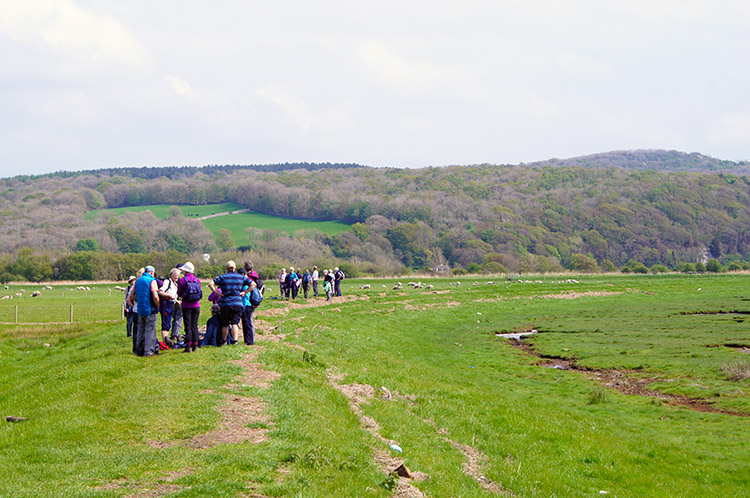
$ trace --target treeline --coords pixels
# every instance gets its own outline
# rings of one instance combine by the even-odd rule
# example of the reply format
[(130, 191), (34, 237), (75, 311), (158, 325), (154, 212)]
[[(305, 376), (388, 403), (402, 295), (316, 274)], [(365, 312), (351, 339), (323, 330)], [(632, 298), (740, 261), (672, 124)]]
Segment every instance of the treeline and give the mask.
[(54, 177), (69, 178), (89, 175), (102, 176), (112, 176), (128, 178), (153, 179), (162, 177), (172, 179), (181, 178), (199, 173), (210, 175), (218, 173), (225, 173), (229, 174), (243, 170), (250, 170), (264, 172), (276, 172), (290, 170), (303, 169), (309, 171), (323, 169), (347, 169), (365, 167), (354, 163), (310, 163), (306, 162), (292, 163), (284, 163), (257, 165), (208, 165), (199, 167), (193, 166), (140, 167), (124, 167), (106, 168), (94, 170), (70, 171), (60, 171), (43, 175), (17, 176), (17, 180), (23, 181), (45, 177)]
[[(248, 228), (244, 238), (232, 242), (255, 260), (294, 266), (314, 264), (318, 261), (348, 262), (366, 274), (396, 273), (400, 271), (430, 269), (481, 272), (545, 272), (572, 269), (583, 271), (622, 269), (639, 262), (649, 271), (655, 266), (678, 270), (713, 258), (724, 268), (750, 261), (750, 181), (747, 176), (727, 172), (704, 173), (540, 165), (532, 166), (477, 165), (413, 170), (354, 167), (285, 170), (268, 172), (247, 169), (203, 171), (173, 179), (163, 175), (149, 180), (101, 173), (73, 177), (51, 176), (33, 179), (13, 178), (0, 181), (0, 250), (11, 257), (23, 246), (69, 254), (77, 252), (80, 240), (93, 239), (99, 251), (115, 254), (175, 251), (188, 256), (216, 252), (217, 242), (199, 221), (186, 219), (175, 206), (170, 217), (163, 221), (146, 212), (85, 220), (84, 213), (93, 209), (155, 204), (203, 204), (235, 202), (257, 212), (301, 219), (347, 221), (353, 230), (330, 236), (308, 229), (292, 235)], [(632, 151), (622, 161), (632, 161)]]

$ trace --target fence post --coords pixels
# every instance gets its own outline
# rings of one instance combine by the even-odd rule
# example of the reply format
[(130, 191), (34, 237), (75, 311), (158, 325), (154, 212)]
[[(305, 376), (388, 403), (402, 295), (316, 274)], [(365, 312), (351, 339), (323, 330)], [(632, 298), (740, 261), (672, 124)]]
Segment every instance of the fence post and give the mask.
[(18, 322), (18, 305), (15, 305), (15, 316), (14, 320), (17, 325)]
[(70, 322), (72, 325), (73, 321), (73, 306), (71, 303), (70, 308)]

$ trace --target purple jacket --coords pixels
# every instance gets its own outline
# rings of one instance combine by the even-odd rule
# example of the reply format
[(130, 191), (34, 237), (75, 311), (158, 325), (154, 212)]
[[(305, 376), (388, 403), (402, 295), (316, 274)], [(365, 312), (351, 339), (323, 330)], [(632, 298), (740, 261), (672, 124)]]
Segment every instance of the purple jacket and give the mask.
[[(200, 280), (193, 274), (188, 273), (181, 277), (178, 281), (178, 286), (177, 291), (178, 297), (182, 298), (185, 292), (187, 285), (186, 281), (197, 282), (200, 284)], [(200, 308), (200, 301), (187, 301), (183, 299), (182, 302), (181, 308), (185, 309), (188, 308)]]

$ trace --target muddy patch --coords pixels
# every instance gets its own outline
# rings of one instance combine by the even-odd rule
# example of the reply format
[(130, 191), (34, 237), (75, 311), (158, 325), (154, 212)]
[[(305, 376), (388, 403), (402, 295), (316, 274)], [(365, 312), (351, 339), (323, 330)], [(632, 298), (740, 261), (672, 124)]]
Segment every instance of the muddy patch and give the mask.
[(123, 495), (127, 498), (156, 498), (161, 497), (167, 494), (179, 492), (190, 488), (185, 486), (179, 485), (173, 482), (190, 474), (193, 472), (186, 470), (172, 472), (163, 477), (159, 478), (153, 482), (143, 483), (131, 483), (123, 479), (115, 481), (103, 485), (92, 487), (96, 490), (129, 490), (129, 494)]
[(475, 448), (469, 445), (463, 444), (444, 437), (443, 440), (447, 442), (460, 451), (464, 456), (466, 460), (463, 465), (463, 469), (466, 474), (476, 480), (482, 488), (489, 492), (498, 493), (502, 493), (509, 496), (513, 495), (510, 491), (503, 488), (499, 484), (481, 474), (481, 467), (487, 463), (488, 459), (485, 455)]
[(728, 348), (733, 349), (741, 353), (750, 354), (750, 345), (746, 344), (729, 343), (725, 344), (710, 344), (703, 347), (714, 348), (724, 347)]
[[(374, 436), (385, 445), (389, 446), (397, 442), (388, 440), (380, 435), (380, 427), (376, 420), (367, 416), (362, 412), (361, 405), (367, 403), (376, 396), (376, 389), (370, 385), (360, 384), (340, 384), (346, 375), (331, 369), (328, 373), (329, 382), (348, 399), (350, 408), (359, 418), (362, 428)], [(373, 450), (373, 458), (389, 478), (398, 479), (393, 497), (400, 498), (421, 498), (425, 496), (422, 491), (411, 483), (411, 481), (420, 481), (428, 478), (426, 474), (419, 472), (413, 472), (406, 468), (402, 459), (384, 449), (379, 448)]]
[(210, 448), (222, 444), (235, 444), (247, 441), (257, 444), (268, 440), (267, 434), (272, 421), (267, 412), (267, 404), (260, 398), (235, 395), (229, 395), (225, 403), (220, 410), (224, 417), (219, 426), (207, 433), (197, 435), (188, 442), (193, 447), (199, 449)]
[(636, 376), (637, 371), (624, 369), (594, 369), (580, 365), (573, 359), (568, 359), (539, 353), (523, 341), (510, 339), (509, 344), (529, 355), (546, 360), (538, 365), (544, 367), (581, 372), (588, 377), (606, 387), (615, 389), (624, 394), (658, 398), (668, 404), (676, 406), (684, 406), (700, 412), (713, 413), (718, 413), (735, 416), (748, 417), (750, 413), (737, 412), (716, 408), (707, 401), (703, 399), (690, 398), (686, 396), (665, 393), (648, 388), (647, 386), (655, 382), (664, 382), (665, 379)]

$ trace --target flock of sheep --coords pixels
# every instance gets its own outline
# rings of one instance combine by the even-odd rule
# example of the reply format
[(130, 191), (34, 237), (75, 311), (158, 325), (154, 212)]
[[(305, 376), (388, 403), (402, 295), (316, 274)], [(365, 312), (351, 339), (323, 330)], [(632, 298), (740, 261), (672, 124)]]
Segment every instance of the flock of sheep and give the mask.
[[(0, 300), (13, 299), (14, 297), (19, 298), (23, 296), (26, 292), (24, 288), (18, 290), (15, 294), (11, 294), (0, 297)], [(32, 297), (40, 297), (42, 294), (41, 290), (36, 290), (29, 295)], [(78, 286), (75, 290), (85, 291), (91, 291), (91, 288), (87, 286)], [(48, 285), (44, 287), (44, 290), (53, 290), (53, 287)], [(5, 285), (4, 288), (5, 290), (9, 290), (9, 286)], [(68, 290), (74, 290), (72, 288)]]

